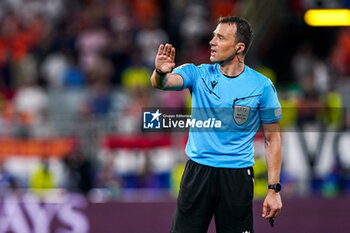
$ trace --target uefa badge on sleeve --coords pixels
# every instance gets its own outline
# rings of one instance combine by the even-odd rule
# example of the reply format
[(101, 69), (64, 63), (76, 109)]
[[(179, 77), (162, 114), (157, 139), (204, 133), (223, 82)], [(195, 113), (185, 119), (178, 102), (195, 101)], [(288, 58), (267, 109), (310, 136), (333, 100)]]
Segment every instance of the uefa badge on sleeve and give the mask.
[(281, 108), (279, 108), (274, 111), (276, 112), (274, 112), (276, 117), (280, 116), (281, 114)]
[(158, 111), (144, 111), (143, 114), (143, 129), (161, 129), (161, 117), (162, 113), (159, 112), (159, 109), (156, 110)]

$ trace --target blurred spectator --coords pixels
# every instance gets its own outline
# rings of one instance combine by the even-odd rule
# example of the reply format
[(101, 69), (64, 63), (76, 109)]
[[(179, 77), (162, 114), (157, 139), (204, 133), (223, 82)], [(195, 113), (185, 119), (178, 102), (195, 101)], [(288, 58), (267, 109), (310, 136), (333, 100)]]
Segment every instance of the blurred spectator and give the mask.
[[(0, 74), (1, 80), (0, 84), (5, 90), (13, 87), (14, 85), (14, 73), (12, 59), (12, 52), (10, 51), (4, 51), (3, 57), (1, 61), (0, 59)], [(1, 49), (1, 41), (0, 43), (0, 51)], [(1, 50), (0, 52), (0, 57), (1, 55)]]
[(332, 87), (331, 85), (328, 67), (321, 59), (316, 59), (313, 65), (314, 84), (314, 88), (318, 93), (323, 94), (327, 93), (330, 89)]
[(147, 89), (149, 86), (149, 78), (151, 74), (151, 72), (144, 64), (139, 52), (135, 49), (132, 54), (131, 59), (131, 65), (127, 68), (126, 68), (122, 74), (121, 81), (122, 87), (124, 88), (131, 93), (136, 92), (140, 89)]
[[(43, 114), (47, 107), (47, 95), (36, 83), (31, 80), (26, 81), (18, 88), (15, 98), (15, 108), (17, 113), (20, 118), (20, 122), (29, 127), (38, 122), (42, 122)], [(31, 135), (31, 132), (28, 133)]]
[(47, 158), (43, 158), (38, 166), (32, 173), (29, 178), (29, 187), (33, 193), (34, 193), (41, 197), (44, 197), (49, 194), (52, 190), (52, 189), (56, 188), (56, 182), (55, 178), (53, 174), (50, 170), (49, 164), (49, 160)]
[(112, 80), (111, 80), (113, 85), (120, 86), (121, 80), (121, 76), (125, 69), (130, 66), (131, 60), (131, 56), (130, 51), (134, 50), (133, 49), (132, 38), (132, 34), (130, 31), (126, 30), (127, 31), (121, 30), (123, 31), (116, 31), (112, 36), (111, 42), (108, 48), (107, 54), (114, 67), (114, 71), (112, 76)]
[(48, 84), (50, 86), (48, 87), (58, 88), (62, 87), (64, 82), (64, 73), (68, 68), (68, 60), (66, 56), (64, 55), (62, 51), (57, 51), (50, 54), (46, 57), (42, 63), (41, 68), (41, 73), (44, 78)]
[(107, 116), (111, 108), (112, 104), (112, 100), (111, 91), (107, 85), (101, 81), (97, 81), (94, 85), (88, 98), (88, 107), (90, 110), (93, 116), (100, 118)]
[(140, 53), (136, 50), (134, 50), (131, 57), (132, 65), (123, 71), (125, 72), (122, 73), (121, 86), (126, 92), (131, 97), (128, 104), (123, 112), (122, 119), (118, 121), (119, 125), (119, 129), (123, 132), (137, 132), (141, 129), (139, 117), (141, 113), (143, 107), (150, 106), (153, 101), (151, 94), (151, 90), (149, 80), (150, 74), (151, 76), (151, 71), (145, 66), (143, 61), (140, 57)]
[(209, 40), (207, 37), (209, 33), (210, 36), (210, 28), (208, 20), (208, 12), (204, 5), (196, 4), (190, 4), (186, 10), (184, 17), (180, 25), (180, 33), (182, 41), (181, 49), (177, 51), (177, 59), (179, 64), (186, 63), (190, 61), (196, 64), (209, 63)]
[(18, 185), (16, 179), (5, 167), (5, 159), (1, 158), (0, 161), (0, 198), (4, 197), (7, 193), (13, 191), (18, 188)]
[(113, 68), (110, 62), (107, 60), (98, 59), (93, 67), (92, 66), (88, 75), (88, 80), (90, 88), (90, 92), (88, 93), (87, 100), (87, 108), (86, 110), (91, 112), (92, 116), (98, 118), (105, 117), (109, 112), (111, 108), (112, 104), (112, 96), (110, 84), (111, 80), (111, 76), (113, 71)]
[(185, 12), (185, 15), (181, 23), (180, 28), (180, 32), (185, 43), (188, 42), (187, 39), (203, 38), (201, 37), (206, 36), (207, 36), (208, 32), (209, 32), (210, 28), (207, 21), (208, 14), (207, 10), (204, 5), (198, 4), (192, 4), (187, 7), (187, 8)]
[(12, 77), (12, 81), (15, 85), (17, 88), (25, 83), (36, 83), (38, 78), (38, 65), (36, 57), (32, 54), (28, 53), (27, 55), (22, 58), (19, 62), (15, 63), (13, 68), (14, 70), (14, 74)]
[(120, 189), (122, 185), (122, 181), (118, 175), (116, 169), (115, 170), (114, 158), (112, 155), (108, 155), (104, 158), (107, 159), (104, 161), (99, 169), (94, 182), (94, 187), (102, 189), (104, 189), (104, 192), (107, 193), (108, 197), (111, 198), (115, 198), (119, 196), (120, 194)]
[(336, 75), (345, 76), (349, 76), (350, 74), (350, 29), (347, 27), (345, 27), (339, 30), (337, 42), (334, 46), (332, 50), (331, 57), (331, 64), (333, 69), (336, 73)]
[(77, 59), (74, 54), (68, 52), (67, 57), (68, 65), (65, 69), (63, 73), (63, 82), (65, 87), (68, 88), (83, 88), (86, 82), (86, 78), (83, 72), (80, 68), (77, 63)]
[(15, 107), (13, 102), (11, 101), (4, 101), (2, 104), (1, 108), (0, 127), (0, 134), (3, 135), (13, 135), (14, 130), (15, 126)]
[(288, 130), (288, 128), (296, 126), (296, 124), (298, 116), (298, 100), (296, 96), (292, 94), (291, 90), (286, 90), (279, 92), (281, 93), (279, 97), (280, 102), (282, 109), (283, 119), (282, 117), (280, 122), (281, 130), (283, 130), (281, 131)]
[(298, 124), (299, 126), (303, 126), (308, 123), (314, 123), (318, 121), (321, 121), (323, 119), (320, 119), (321, 113), (323, 113), (325, 109), (323, 104), (320, 100), (320, 98), (318, 94), (314, 91), (312, 92), (306, 92), (302, 99), (301, 98), (298, 102)]
[(313, 65), (315, 58), (312, 52), (311, 45), (308, 43), (302, 43), (304, 44), (300, 45), (297, 51), (294, 55), (292, 59), (292, 65), (294, 77), (294, 79), (304, 87), (304, 89), (309, 89), (310, 81), (311, 78), (312, 80), (312, 73)]
[(159, 27), (159, 21), (156, 19), (147, 19), (146, 21), (142, 21), (144, 22), (144, 26), (137, 35), (136, 40), (136, 42), (139, 49), (140, 47), (140, 52), (141, 56), (147, 67), (152, 70), (154, 67), (154, 60), (160, 44), (168, 42), (169, 39), (167, 33), (163, 29)]
[(60, 17), (62, 17), (62, 14), (64, 10), (63, 5), (63, 0), (57, 0), (53, 1), (47, 0), (18, 0), (14, 1), (10, 0), (4, 0), (5, 4), (10, 10), (14, 11), (17, 15), (21, 16), (21, 19), (25, 21), (30, 20), (33, 16), (34, 15), (39, 14), (43, 14), (47, 17), (52, 20), (56, 20)]
[(40, 16), (36, 17), (29, 21), (23, 22), (22, 23), (16, 14), (12, 13), (8, 13), (0, 26), (0, 61), (4, 60), (4, 57), (8, 54), (6, 53), (11, 53), (13, 55), (11, 57), (14, 62), (17, 62), (24, 58), (27, 53), (31, 47), (36, 46), (42, 37), (45, 32), (46, 27), (45, 22)]
[(69, 154), (67, 154), (63, 161), (66, 169), (65, 175), (65, 179), (66, 183), (65, 186), (69, 191), (76, 192), (80, 192), (86, 195), (90, 191), (92, 187), (93, 173), (93, 168), (92, 164), (86, 156), (78, 148)]
[(106, 53), (113, 64), (114, 69), (114, 73), (112, 77), (112, 83), (115, 85), (120, 85), (121, 80), (121, 75), (126, 68), (130, 65), (130, 59), (131, 55), (130, 51), (134, 50), (134, 41), (136, 21), (132, 16), (132, 9), (130, 5), (131, 1), (113, 0), (108, 10), (108, 14), (110, 17), (111, 37)]
[(79, 62), (82, 68), (85, 72), (89, 72), (99, 65), (99, 60), (101, 59), (101, 55), (106, 49), (110, 39), (110, 35), (109, 31), (105, 29), (102, 25), (99, 25), (100, 22), (90, 22), (92, 25), (88, 28), (84, 30), (78, 35), (77, 42), (77, 46), (79, 53)]
[(344, 110), (342, 100), (340, 94), (334, 91), (332, 91), (327, 93), (324, 97), (324, 102), (326, 107), (324, 116), (324, 120), (326, 124), (329, 128), (331, 130), (339, 130), (344, 129), (345, 125), (346, 115), (345, 108)]

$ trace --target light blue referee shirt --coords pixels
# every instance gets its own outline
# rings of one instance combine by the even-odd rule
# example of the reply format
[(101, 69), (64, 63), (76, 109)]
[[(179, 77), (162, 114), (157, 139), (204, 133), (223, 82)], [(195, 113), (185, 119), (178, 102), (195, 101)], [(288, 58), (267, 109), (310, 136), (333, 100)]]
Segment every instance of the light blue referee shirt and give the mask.
[(214, 167), (233, 168), (242, 168), (249, 167), (254, 165), (254, 155), (253, 140), (261, 122), (267, 124), (279, 121), (281, 117), (281, 111), (275, 88), (269, 79), (247, 66), (239, 76), (235, 77), (228, 77), (222, 74), (218, 63), (213, 65), (207, 64), (197, 66), (190, 64), (180, 66), (172, 71), (178, 74), (184, 79), (184, 84), (183, 89), (187, 88), (191, 91), (192, 97), (192, 119), (196, 118), (204, 121), (210, 119), (223, 122), (220, 128), (200, 129), (191, 128), (185, 152), (190, 159), (200, 164)]

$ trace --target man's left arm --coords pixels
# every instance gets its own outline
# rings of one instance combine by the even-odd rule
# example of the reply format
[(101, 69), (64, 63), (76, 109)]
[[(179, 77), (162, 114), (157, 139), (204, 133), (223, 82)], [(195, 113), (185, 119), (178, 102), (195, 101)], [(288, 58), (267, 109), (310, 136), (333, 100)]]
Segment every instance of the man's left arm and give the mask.
[[(279, 183), (281, 167), (282, 158), (281, 157), (281, 141), (280, 126), (279, 122), (268, 124), (262, 124), (264, 132), (265, 140), (266, 156), (266, 160), (268, 175), (268, 185)], [(268, 189), (268, 193), (264, 201), (262, 213), (262, 217), (266, 219), (277, 217), (281, 211), (282, 203), (280, 193), (272, 189)]]

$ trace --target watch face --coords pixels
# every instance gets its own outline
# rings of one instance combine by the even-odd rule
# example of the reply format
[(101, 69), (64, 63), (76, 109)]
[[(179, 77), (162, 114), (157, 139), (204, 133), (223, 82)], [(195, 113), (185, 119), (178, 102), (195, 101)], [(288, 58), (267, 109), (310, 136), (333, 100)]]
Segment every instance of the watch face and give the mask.
[(281, 184), (277, 183), (275, 187), (275, 189), (277, 192), (281, 191), (282, 187)]
[(275, 192), (280, 192), (282, 188), (282, 187), (280, 183), (275, 183), (277, 184), (269, 185), (268, 188), (271, 189), (275, 190)]

